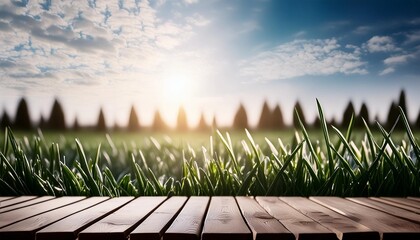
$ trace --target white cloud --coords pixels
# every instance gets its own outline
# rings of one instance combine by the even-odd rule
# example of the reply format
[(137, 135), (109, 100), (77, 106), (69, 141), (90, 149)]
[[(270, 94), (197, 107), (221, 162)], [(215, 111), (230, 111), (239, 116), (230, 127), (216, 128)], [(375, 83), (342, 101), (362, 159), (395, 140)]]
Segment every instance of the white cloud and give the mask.
[(343, 51), (336, 39), (318, 39), (316, 40), (297, 40), (280, 45), (268, 51), (264, 51), (249, 59), (242, 61), (240, 65), (240, 75), (260, 81), (264, 81), (286, 79), (309, 75), (330, 75), (338, 73), (349, 74), (366, 74), (365, 62), (361, 61), (360, 54), (356, 51)]
[(394, 65), (406, 63), (408, 60), (415, 57), (413, 54), (403, 54), (405, 55), (400, 55), (389, 57), (384, 60), (384, 63), (387, 65)]
[(200, 1), (198, 0), (183, 0), (184, 2), (184, 3), (188, 4), (192, 4), (197, 3)]
[(368, 51), (372, 53), (377, 52), (390, 52), (399, 50), (395, 45), (395, 44), (392, 38), (388, 36), (375, 36), (370, 39), (367, 42), (364, 46)]
[(391, 73), (395, 72), (395, 68), (393, 67), (388, 67), (386, 68), (379, 73), (380, 76), (386, 75)]
[(408, 44), (415, 43), (420, 41), (420, 31), (414, 31), (416, 32), (412, 32), (407, 34), (406, 35), (407, 40), (403, 43)]

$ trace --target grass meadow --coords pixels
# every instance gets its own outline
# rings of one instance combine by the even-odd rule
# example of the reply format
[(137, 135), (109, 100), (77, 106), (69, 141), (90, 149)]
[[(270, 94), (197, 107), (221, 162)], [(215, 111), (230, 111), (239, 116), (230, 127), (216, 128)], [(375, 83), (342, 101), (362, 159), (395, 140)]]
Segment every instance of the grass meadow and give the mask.
[(302, 123), (294, 130), (275, 132), (242, 131), (228, 132), (215, 130), (208, 133), (195, 133), (112, 132), (108, 134), (93, 132), (14, 132), (9, 128), (0, 134), (0, 195), (53, 195), (58, 196), (71, 195), (102, 196), (185, 195), (283, 195), (311, 196), (318, 195), (341, 196), (420, 196), (420, 150), (417, 139), (420, 134), (412, 132), (402, 110), (399, 120), (405, 127), (404, 131), (385, 130), (381, 125), (369, 128), (366, 124), (364, 130), (354, 130), (352, 120), (347, 129), (338, 129), (326, 123), (321, 106), (317, 104), (322, 129), (308, 131)]

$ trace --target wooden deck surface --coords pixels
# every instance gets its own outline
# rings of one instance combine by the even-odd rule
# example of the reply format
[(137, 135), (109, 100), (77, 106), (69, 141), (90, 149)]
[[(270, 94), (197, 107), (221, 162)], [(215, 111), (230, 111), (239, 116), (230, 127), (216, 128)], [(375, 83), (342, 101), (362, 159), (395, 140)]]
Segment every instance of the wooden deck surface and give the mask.
[(58, 198), (29, 196), (16, 197), (0, 196), (0, 239), (17, 240), (47, 240), (51, 239), (68, 240), (113, 239), (200, 240), (222, 239), (265, 240), (283, 239), (288, 240), (320, 239), (325, 240), (388, 240), (399, 239), (420, 240), (420, 199), (416, 197), (400, 198), (383, 197), (379, 198), (297, 197), (172, 197), (122, 197), (118, 198), (96, 197), (62, 197)]

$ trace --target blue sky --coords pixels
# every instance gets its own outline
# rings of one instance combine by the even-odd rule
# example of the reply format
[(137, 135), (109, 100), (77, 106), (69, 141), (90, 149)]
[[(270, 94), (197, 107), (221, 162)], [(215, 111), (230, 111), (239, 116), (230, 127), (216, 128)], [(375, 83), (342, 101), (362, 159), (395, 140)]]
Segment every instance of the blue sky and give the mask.
[(131, 103), (137, 107), (142, 124), (150, 124), (155, 110), (159, 109), (169, 123), (174, 124), (178, 105), (184, 104), (193, 126), (203, 111), (209, 123), (214, 114), (222, 125), (230, 124), (240, 101), (248, 111), (251, 124), (256, 124), (264, 99), (271, 107), (280, 102), (285, 118), (290, 121), (293, 105), (299, 98), (309, 119), (315, 118), (315, 98), (319, 98), (325, 109), (327, 117), (340, 118), (346, 104), (351, 99), (358, 110), (363, 100), (367, 103), (373, 119), (374, 114), (385, 119), (391, 101), (397, 98), (401, 88), (406, 90), (409, 107), (409, 118), (416, 119), (420, 105), (420, 1), (332, 1), (311, 0), (306, 1), (262, 0), (176, 0), (56, 1), (13, 1), (0, 2), (0, 106), (13, 116), (17, 100), (23, 95), (29, 100), (33, 121), (39, 120), (40, 114), (48, 117), (53, 97), (58, 97), (66, 109), (68, 123), (72, 123), (76, 115), (81, 123), (92, 123), (96, 120), (99, 106), (104, 107), (108, 125), (126, 122)]

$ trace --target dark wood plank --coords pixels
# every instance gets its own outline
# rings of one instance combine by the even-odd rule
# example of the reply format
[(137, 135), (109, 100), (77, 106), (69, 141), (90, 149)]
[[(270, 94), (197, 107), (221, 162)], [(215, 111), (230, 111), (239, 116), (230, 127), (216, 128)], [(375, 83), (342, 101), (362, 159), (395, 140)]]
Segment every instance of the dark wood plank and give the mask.
[(14, 223), (36, 215), (56, 209), (64, 206), (81, 200), (86, 197), (61, 197), (52, 200), (33, 205), (7, 212), (0, 214), (0, 228)]
[(204, 225), (202, 233), (202, 239), (205, 240), (215, 240), (213, 239), (222, 240), (226, 239), (233, 240), (252, 240), (252, 234), (241, 215), (240, 211), (234, 197), (211, 197), (210, 203)]
[(419, 223), (420, 223), (420, 215), (392, 205), (367, 198), (346, 198), (348, 199), (359, 204), (378, 210), (397, 217), (403, 218), (407, 220), (412, 221)]
[(23, 202), (36, 198), (36, 196), (22, 196), (14, 198), (4, 201), (0, 202), (0, 209), (5, 207), (9, 206)]
[(142, 221), (157, 207), (167, 198), (165, 197), (140, 197), (135, 199), (113, 213), (97, 222), (79, 233), (79, 240), (101, 240), (105, 239), (110, 240), (125, 240), (130, 232)]
[(348, 200), (336, 197), (311, 197), (310, 199), (339, 213), (374, 230), (379, 232), (382, 240), (396, 240), (400, 239), (411, 240), (416, 240), (420, 239), (420, 225), (406, 220), (401, 219), (377, 210), (364, 206)]
[(305, 215), (322, 224), (322, 225), (336, 233), (339, 239), (377, 240), (379, 240), (380, 236), (378, 232), (372, 230), (363, 225), (358, 223), (335, 212), (310, 200), (306, 198), (300, 197), (280, 197), (280, 201), (281, 200)]
[(25, 207), (39, 203), (50, 200), (54, 199), (54, 197), (52, 196), (45, 196), (41, 197), (38, 197), (34, 199), (16, 204), (7, 206), (8, 207), (0, 208), (0, 213), (6, 212), (21, 208)]
[(160, 240), (164, 231), (169, 227), (175, 217), (187, 200), (189, 198), (179, 196), (181, 197), (171, 197), (161, 205), (149, 216), (135, 229), (130, 233), (130, 240), (139, 240), (143, 239), (154, 240)]
[(279, 239), (290, 240), (294, 240), (295, 236), (288, 230), (276, 219), (265, 211), (264, 208), (260, 206), (253, 197), (236, 197), (237, 202), (242, 213), (242, 214), (246, 221), (253, 234), (254, 240), (272, 240)]
[(256, 199), (261, 206), (271, 215), (277, 219), (290, 231), (296, 236), (296, 239), (303, 240), (309, 239), (312, 240), (334, 240), (338, 239), (335, 233), (321, 225), (321, 224), (306, 216), (296, 210), (276, 197), (256, 197)]
[(134, 199), (134, 197), (119, 197), (117, 198), (113, 198), (104, 202), (102, 202), (85, 210), (79, 212), (65, 218), (42, 229), (36, 233), (36, 240), (54, 240), (58, 239), (63, 240), (76, 240), (78, 233), (100, 219), (112, 213), (117, 209), (130, 201)]
[(8, 200), (14, 198), (14, 196), (0, 196), (0, 202)]
[(29, 239), (35, 239), (35, 235), (36, 231), (48, 225), (66, 217), (73, 214), (97, 204), (109, 198), (107, 197), (93, 197), (64, 206), (26, 219), (0, 229), (0, 239), (16, 240)]
[(205, 216), (210, 197), (190, 197), (187, 202), (182, 209), (171, 225), (166, 231), (163, 236), (163, 240), (199, 240), (202, 226)]
[(413, 200), (419, 202), (420, 202), (420, 198), (418, 197), (408, 197), (408, 199)]
[(382, 202), (401, 208), (420, 214), (420, 202), (415, 201), (405, 198), (397, 198), (383, 197), (379, 198), (375, 197), (372, 197), (373, 200)]

